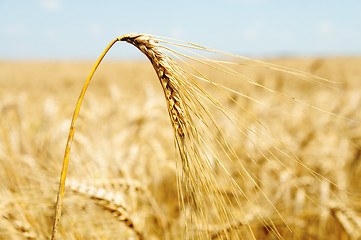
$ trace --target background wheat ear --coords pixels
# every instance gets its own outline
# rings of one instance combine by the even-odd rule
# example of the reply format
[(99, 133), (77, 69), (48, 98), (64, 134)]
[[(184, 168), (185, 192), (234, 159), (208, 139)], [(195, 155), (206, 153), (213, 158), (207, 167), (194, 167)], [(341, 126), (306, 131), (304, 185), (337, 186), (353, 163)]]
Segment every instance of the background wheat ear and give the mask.
[(97, 201), (99, 205), (103, 207), (105, 210), (109, 211), (122, 222), (132, 231), (133, 231), (135, 236), (140, 240), (144, 239), (143, 233), (139, 231), (135, 225), (131, 217), (131, 212), (127, 206), (124, 200), (124, 196), (119, 194), (115, 194), (111, 191), (106, 190), (108, 189), (91, 186), (84, 183), (80, 183), (76, 181), (69, 181), (68, 179), (67, 185), (69, 189), (76, 193), (82, 194), (88, 197)]

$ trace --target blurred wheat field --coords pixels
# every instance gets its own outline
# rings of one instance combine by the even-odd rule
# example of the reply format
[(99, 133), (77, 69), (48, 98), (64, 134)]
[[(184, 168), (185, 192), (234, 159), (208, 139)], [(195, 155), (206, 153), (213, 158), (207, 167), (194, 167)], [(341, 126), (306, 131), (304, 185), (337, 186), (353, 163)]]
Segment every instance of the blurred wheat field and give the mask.
[[(181, 239), (184, 231), (184, 220), (178, 206), (176, 167), (173, 134), (159, 81), (149, 62), (104, 62), (90, 85), (79, 119), (69, 169), (68, 184), (65, 195), (60, 234), (61, 239)], [(258, 184), (277, 207), (279, 215), (261, 204), (246, 209), (250, 220), (250, 227), (257, 239), (279, 239), (273, 228), (285, 239), (359, 239), (361, 235), (361, 187), (359, 179), (361, 171), (361, 125), (356, 122), (361, 122), (361, 59), (278, 59), (271, 62), (312, 73), (341, 83), (336, 92), (325, 88), (315, 88), (305, 83), (294, 82), (282, 73), (270, 74), (262, 69), (256, 68), (245, 69), (258, 82), (278, 90), (292, 89), (292, 96), (317, 103), (337, 115), (335, 116), (309, 108), (296, 107), (289, 100), (283, 106), (264, 95), (263, 104), (245, 99), (237, 99), (248, 109), (257, 114), (257, 119), (266, 125), (309, 167), (329, 180), (317, 178), (298, 164), (286, 164), (287, 168), (272, 164), (241, 138), (237, 140), (236, 150), (242, 159), (248, 160), (251, 153), (259, 167), (248, 166), (257, 177)], [(47, 239), (51, 229), (57, 185), (63, 152), (74, 104), (84, 80), (93, 63), (21, 63), (1, 62), (0, 67), (0, 162), (1, 166), (0, 213), (0, 239)], [(232, 88), (242, 88), (242, 92), (251, 95), (256, 89), (236, 84)], [(234, 235), (241, 239), (251, 239), (239, 229)], [(266, 150), (271, 143), (254, 142)], [(220, 83), (222, 76), (210, 72)], [(254, 213), (262, 214), (262, 219), (252, 217)], [(234, 103), (225, 101), (231, 109)], [(278, 154), (270, 151), (268, 157)], [(252, 198), (253, 190), (246, 193)]]

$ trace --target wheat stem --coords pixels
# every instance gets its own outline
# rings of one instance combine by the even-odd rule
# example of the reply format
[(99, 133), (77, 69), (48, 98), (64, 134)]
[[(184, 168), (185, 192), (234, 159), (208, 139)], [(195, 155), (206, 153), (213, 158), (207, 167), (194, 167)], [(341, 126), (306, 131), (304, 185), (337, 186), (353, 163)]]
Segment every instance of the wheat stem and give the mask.
[(69, 158), (71, 147), (74, 137), (76, 122), (85, 93), (88, 87), (89, 83), (98, 67), (101, 62), (106, 54), (109, 50), (119, 39), (117, 38), (111, 42), (103, 52), (97, 61), (87, 79), (84, 85), (76, 105), (73, 115), (69, 132), (65, 150), (61, 174), (59, 188), (57, 196), (55, 214), (54, 218), (52, 234), (51, 239), (56, 240), (57, 238), (57, 233), (61, 214), (62, 202), (65, 186), (67, 171), (69, 162)]

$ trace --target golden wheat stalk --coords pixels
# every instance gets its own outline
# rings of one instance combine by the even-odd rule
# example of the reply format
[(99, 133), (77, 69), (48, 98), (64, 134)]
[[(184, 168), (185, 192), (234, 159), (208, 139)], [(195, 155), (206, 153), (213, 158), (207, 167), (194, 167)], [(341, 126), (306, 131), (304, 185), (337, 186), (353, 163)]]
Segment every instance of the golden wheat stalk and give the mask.
[[(162, 85), (168, 105), (168, 110), (173, 128), (175, 132), (177, 147), (180, 153), (182, 160), (182, 165), (189, 181), (188, 187), (197, 186), (198, 179), (193, 178), (199, 174), (196, 174), (197, 168), (187, 166), (192, 166), (188, 154), (189, 149), (186, 149), (185, 136), (189, 139), (199, 139), (197, 132), (193, 127), (189, 113), (185, 112), (186, 108), (182, 106), (181, 97), (178, 88), (179, 88), (181, 79), (179, 75), (179, 70), (166, 55), (159, 51), (155, 44), (149, 36), (134, 34), (129, 34), (115, 40), (108, 46), (99, 59), (90, 74), (84, 86), (76, 106), (72, 120), (64, 158), (57, 200), (55, 217), (53, 226), (52, 239), (56, 239), (57, 231), (61, 213), (61, 205), (63, 196), (70, 151), (75, 131), (75, 125), (82, 101), (90, 80), (106, 53), (113, 45), (117, 41), (126, 41), (134, 45), (148, 57), (157, 73)], [(194, 204), (202, 205), (203, 200), (194, 200), (199, 195), (194, 195), (198, 191), (195, 189), (188, 189), (187, 192), (193, 194)], [(225, 200), (221, 198), (218, 202), (212, 198), (212, 203), (213, 207), (222, 206)], [(216, 185), (212, 177), (203, 184), (207, 187), (211, 187)], [(231, 214), (221, 207), (220, 213), (224, 215), (224, 217), (229, 218)], [(202, 177), (207, 177), (210, 172), (206, 172)], [(212, 192), (218, 190), (211, 190)]]
[(67, 171), (69, 162), (69, 158), (71, 147), (74, 137), (76, 121), (79, 114), (81, 105), (86, 91), (90, 81), (95, 72), (105, 55), (118, 39), (115, 39), (105, 50), (101, 55), (92, 70), (90, 74), (85, 83), (80, 95), (73, 115), (69, 132), (68, 139), (66, 145), (61, 174), (59, 188), (57, 196), (55, 213), (52, 234), (51, 239), (56, 239), (58, 227), (60, 219), (61, 214), (62, 202), (65, 186)]
[[(173, 43), (163, 38), (139, 34), (128, 34), (112, 41), (97, 61), (84, 85), (74, 111), (63, 161), (52, 234), (52, 239), (56, 239), (67, 172), (70, 151), (74, 136), (76, 121), (88, 85), (104, 56), (117, 41), (125, 41), (133, 45), (146, 55), (154, 67), (163, 89), (172, 126), (174, 131), (175, 145), (178, 152), (178, 179), (179, 203), (183, 212), (187, 238), (198, 239), (230, 239), (245, 238), (256, 238), (251, 225), (256, 219), (278, 238), (282, 238), (282, 234), (275, 225), (270, 216), (276, 214), (284, 224), (286, 229), (290, 229), (280, 212), (280, 208), (276, 205), (280, 197), (271, 197), (267, 189), (276, 189), (269, 183), (274, 177), (272, 172), (265, 172), (261, 166), (267, 165), (284, 173), (292, 180), (294, 188), (299, 188), (300, 182), (297, 175), (302, 174), (289, 171), (294, 164), (301, 166), (303, 171), (311, 174), (316, 179), (321, 179), (333, 183), (301, 161), (296, 152), (290, 148), (253, 114), (243, 105), (242, 101), (254, 101), (261, 104), (265, 102), (270, 94), (278, 98), (277, 105), (281, 102), (296, 104), (334, 116), (341, 117), (323, 108), (295, 98), (289, 93), (278, 90), (256, 81), (240, 72), (241, 65), (261, 66), (276, 72), (284, 72), (321, 86), (334, 84), (328, 80), (300, 71), (258, 61), (227, 54), (185, 42)], [(212, 81), (212, 76), (207, 76), (197, 69), (207, 67), (254, 87), (261, 94), (254, 97), (236, 90), (230, 86), (218, 84)], [(221, 54), (225, 56), (236, 57), (240, 62), (210, 59), (196, 52), (199, 51)], [(303, 193), (304, 199), (309, 199), (309, 205), (321, 206), (310, 193)], [(250, 146), (246, 146), (242, 149), (234, 148), (241, 138), (246, 139)], [(181, 69), (164, 51), (175, 57), (183, 64)], [(166, 44), (186, 50), (186, 55), (169, 48)], [(231, 107), (225, 107), (219, 95), (231, 102)], [(202, 83), (208, 84), (209, 89), (205, 89)]]

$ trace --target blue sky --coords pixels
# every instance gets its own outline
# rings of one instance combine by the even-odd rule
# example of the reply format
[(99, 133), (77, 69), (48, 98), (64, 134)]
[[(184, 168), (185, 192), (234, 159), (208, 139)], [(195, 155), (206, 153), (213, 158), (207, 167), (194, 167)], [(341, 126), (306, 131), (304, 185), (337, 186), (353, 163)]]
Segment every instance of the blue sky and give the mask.
[[(129, 32), (147, 33), (176, 38), (237, 54), (262, 57), (279, 56), (361, 56), (361, 1), (357, 0), (340, 1), (336, 0), (243, 0), (173, 1), (155, 0), (151, 1), (139, 0), (118, 1), (114, 0), (95, 1), (87, 0), (0, 0), (0, 60), (95, 60), (109, 42), (115, 38)], [(113, 49), (108, 58), (113, 59), (127, 59), (140, 57), (137, 51), (129, 45), (122, 44)]]

